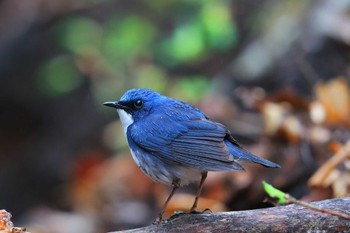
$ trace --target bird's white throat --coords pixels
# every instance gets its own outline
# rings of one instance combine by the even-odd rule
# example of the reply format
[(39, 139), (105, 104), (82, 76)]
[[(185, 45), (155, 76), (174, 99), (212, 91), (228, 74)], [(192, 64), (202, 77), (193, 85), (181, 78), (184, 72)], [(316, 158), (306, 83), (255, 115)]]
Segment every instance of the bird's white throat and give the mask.
[[(118, 114), (124, 130), (125, 136), (127, 139), (127, 130), (128, 128), (134, 121), (132, 117), (132, 115), (121, 109), (117, 109)], [(140, 167), (140, 162), (134, 151), (130, 148), (130, 151), (133, 158), (136, 164)]]
[(132, 117), (131, 114), (130, 114), (125, 111), (121, 109), (118, 109), (117, 111), (119, 115), (122, 125), (124, 129), (125, 135), (126, 135), (127, 130), (128, 126), (129, 126), (134, 122)]

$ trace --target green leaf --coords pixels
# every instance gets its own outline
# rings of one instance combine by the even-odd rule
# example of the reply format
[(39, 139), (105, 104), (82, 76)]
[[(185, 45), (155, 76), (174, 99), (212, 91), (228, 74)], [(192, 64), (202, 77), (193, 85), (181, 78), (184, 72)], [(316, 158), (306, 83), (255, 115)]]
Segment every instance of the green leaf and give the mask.
[(276, 198), (278, 199), (277, 203), (280, 204), (286, 204), (288, 202), (285, 197), (286, 195), (285, 193), (275, 188), (271, 185), (268, 183), (262, 180), (263, 186), (268, 195), (272, 198)]

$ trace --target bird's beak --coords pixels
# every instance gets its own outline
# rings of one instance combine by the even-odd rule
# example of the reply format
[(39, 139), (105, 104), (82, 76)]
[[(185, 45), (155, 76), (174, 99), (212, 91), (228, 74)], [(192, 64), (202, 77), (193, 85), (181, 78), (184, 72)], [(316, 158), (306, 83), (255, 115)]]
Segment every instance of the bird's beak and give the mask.
[(126, 106), (121, 104), (117, 101), (115, 102), (104, 102), (103, 105), (110, 107), (112, 107), (118, 109), (122, 109), (126, 111), (130, 110), (129, 107)]

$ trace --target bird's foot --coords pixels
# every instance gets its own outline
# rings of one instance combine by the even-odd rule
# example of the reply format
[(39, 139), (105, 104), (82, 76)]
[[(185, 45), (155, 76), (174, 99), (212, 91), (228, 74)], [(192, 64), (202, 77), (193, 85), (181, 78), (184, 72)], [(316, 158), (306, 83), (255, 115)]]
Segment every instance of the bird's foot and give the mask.
[(201, 214), (208, 213), (212, 213), (212, 211), (208, 208), (203, 209), (205, 210), (201, 210), (191, 209), (189, 213), (192, 214)]
[(192, 209), (188, 212), (182, 211), (183, 210), (178, 210), (174, 211), (174, 213), (167, 219), (166, 220), (162, 219), (162, 216), (159, 216), (153, 223), (153, 224), (158, 225), (165, 222), (169, 220), (172, 220), (177, 218), (181, 216), (181, 215), (190, 214), (197, 214), (212, 213), (212, 212), (209, 208), (205, 208), (207, 209), (201, 210)]
[(180, 216), (180, 215), (187, 214), (187, 213), (181, 210), (178, 210), (174, 211), (174, 213), (169, 217), (169, 221), (171, 219), (174, 219)]
[(175, 219), (175, 218), (179, 217), (179, 216), (184, 214), (188, 214), (189, 213), (180, 210), (176, 210), (168, 219), (164, 219), (163, 220), (162, 215), (160, 215), (154, 220), (153, 224), (155, 225), (159, 225), (159, 224), (167, 222), (169, 220)]
[(160, 215), (153, 221), (153, 225), (158, 225), (165, 222), (167, 220), (164, 220), (162, 214), (158, 214)]

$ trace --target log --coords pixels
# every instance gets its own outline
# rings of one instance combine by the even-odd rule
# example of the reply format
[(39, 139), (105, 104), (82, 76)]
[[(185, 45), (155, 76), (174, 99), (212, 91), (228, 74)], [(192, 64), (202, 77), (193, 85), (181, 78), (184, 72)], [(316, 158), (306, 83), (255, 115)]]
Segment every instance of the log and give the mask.
[[(240, 211), (224, 212), (205, 214), (182, 214), (174, 215), (169, 219), (163, 223), (158, 225), (151, 225), (146, 227), (135, 229), (120, 231), (115, 231), (110, 233), (124, 232), (129, 233), (170, 232), (184, 232), (188, 233), (195, 232), (213, 232), (217, 233), (236, 232), (322, 232), (350, 232), (350, 221), (339, 217), (309, 209), (295, 204), (262, 209)], [(350, 197), (346, 198), (331, 199), (312, 203), (317, 206), (346, 214), (350, 217)]]

